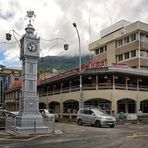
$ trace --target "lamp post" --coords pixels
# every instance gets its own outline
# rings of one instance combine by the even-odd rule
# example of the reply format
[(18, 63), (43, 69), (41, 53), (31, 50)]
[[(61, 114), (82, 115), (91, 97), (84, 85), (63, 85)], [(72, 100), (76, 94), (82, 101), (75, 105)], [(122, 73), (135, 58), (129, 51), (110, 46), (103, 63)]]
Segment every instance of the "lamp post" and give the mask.
[(80, 83), (80, 98), (79, 105), (79, 109), (82, 108), (84, 108), (84, 103), (83, 96), (82, 83), (82, 74), (81, 69), (82, 71), (81, 66), (81, 45), (79, 32), (77, 28), (77, 27), (76, 23), (73, 23), (73, 25), (75, 28), (78, 36), (79, 48), (79, 65), (80, 77), (80, 81), (79, 79)]

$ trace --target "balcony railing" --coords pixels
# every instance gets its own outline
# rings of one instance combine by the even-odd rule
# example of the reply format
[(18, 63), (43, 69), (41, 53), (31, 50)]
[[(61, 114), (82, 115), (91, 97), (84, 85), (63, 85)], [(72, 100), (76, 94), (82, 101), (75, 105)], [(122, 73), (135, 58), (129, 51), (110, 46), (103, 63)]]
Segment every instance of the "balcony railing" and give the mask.
[(124, 90), (126, 89), (126, 84), (117, 83), (116, 82), (115, 89), (119, 89)]
[(96, 85), (94, 84), (83, 84), (83, 88), (82, 86), (83, 90), (95, 90), (96, 89)]
[(113, 87), (112, 83), (99, 83), (98, 85), (98, 89), (112, 89)]
[[(112, 83), (99, 83), (97, 87), (95, 84), (83, 84), (83, 87), (82, 85), (83, 90), (95, 90), (110, 89), (115, 89), (113, 88), (117, 89), (124, 90), (141, 91), (148, 91), (148, 86), (140, 85), (138, 89), (137, 85), (133, 85), (131, 84), (126, 86), (125, 84), (117, 83), (114, 87)], [(78, 91), (80, 90), (79, 85), (74, 85), (76, 86), (66, 87), (62, 88), (61, 90), (59, 89), (52, 90), (47, 92), (43, 92), (39, 93), (40, 98), (41, 96), (54, 95), (62, 93), (67, 93), (71, 92)]]

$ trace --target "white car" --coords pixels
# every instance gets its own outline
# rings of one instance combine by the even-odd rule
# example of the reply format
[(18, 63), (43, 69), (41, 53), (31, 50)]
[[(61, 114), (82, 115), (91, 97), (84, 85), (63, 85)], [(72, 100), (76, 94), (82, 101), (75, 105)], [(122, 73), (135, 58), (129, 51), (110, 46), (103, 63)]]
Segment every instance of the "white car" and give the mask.
[(111, 116), (105, 112), (101, 111), (97, 109), (80, 109), (78, 112), (77, 119), (77, 123), (80, 125), (85, 124), (89, 124), (97, 126), (95, 127), (100, 127), (106, 125), (112, 128), (116, 125), (115, 124), (116, 119), (112, 116)]
[(42, 115), (42, 116), (46, 118), (47, 117), (51, 119), (54, 118), (56, 122), (59, 120), (59, 115), (53, 112), (52, 110), (48, 109), (41, 109), (39, 110)]

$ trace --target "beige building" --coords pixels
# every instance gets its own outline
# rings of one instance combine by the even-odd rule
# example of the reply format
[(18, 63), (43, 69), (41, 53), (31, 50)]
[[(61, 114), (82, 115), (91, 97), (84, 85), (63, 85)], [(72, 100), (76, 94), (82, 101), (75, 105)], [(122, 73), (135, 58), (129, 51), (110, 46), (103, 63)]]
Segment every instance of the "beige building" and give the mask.
[[(4, 68), (0, 68), (0, 103), (3, 104), (3, 105), (7, 103), (6, 93), (7, 91), (17, 87), (18, 85), (19, 82), (20, 84), (21, 76), (21, 69), (19, 68), (11, 67), (13, 68), (8, 68), (2, 67)], [(11, 103), (10, 99), (8, 102), (10, 106), (14, 106), (11, 104), (15, 103), (15, 99), (14, 100), (13, 99)], [(15, 96), (12, 98), (15, 98), (16, 95), (17, 94), (12, 95)], [(17, 106), (18, 104), (18, 102), (16, 102)]]
[(21, 85), (21, 77), (22, 69), (20, 68), (3, 68), (3, 70), (2, 71), (8, 74), (7, 75), (8, 78), (6, 84), (7, 82), (7, 89), (5, 89), (5, 109), (9, 110), (11, 107), (11, 110), (15, 111), (18, 110), (19, 104), (20, 93)]
[(148, 24), (143, 23), (138, 21), (134, 23), (131, 23), (123, 20), (101, 31), (101, 39), (89, 44), (89, 50), (95, 52), (95, 56), (92, 59), (92, 61), (99, 61), (106, 60), (110, 63), (118, 63), (127, 64), (129, 67), (136, 68), (148, 69)]
[[(114, 25), (102, 31), (101, 32), (101, 39), (89, 44), (89, 50), (94, 51), (95, 55), (92, 57), (92, 61), (88, 64), (82, 65), (82, 69), (81, 73), (78, 68), (73, 69), (42, 80), (38, 81), (39, 107), (42, 108), (50, 108), (55, 112), (59, 113), (61, 117), (71, 117), (75, 116), (78, 109), (79, 109), (80, 95), (80, 81), (79, 83), (80, 73), (82, 77), (83, 102), (85, 107), (97, 107), (110, 113), (114, 110), (116, 114), (122, 111), (126, 113), (126, 114), (135, 113), (140, 109), (145, 113), (148, 113), (148, 69), (148, 60), (148, 40), (147, 42), (148, 25), (144, 23), (140, 22), (130, 23), (131, 22), (120, 21)], [(7, 98), (14, 90), (13, 91), (9, 91), (6, 95)], [(10, 99), (11, 98), (7, 99), (7, 104)]]

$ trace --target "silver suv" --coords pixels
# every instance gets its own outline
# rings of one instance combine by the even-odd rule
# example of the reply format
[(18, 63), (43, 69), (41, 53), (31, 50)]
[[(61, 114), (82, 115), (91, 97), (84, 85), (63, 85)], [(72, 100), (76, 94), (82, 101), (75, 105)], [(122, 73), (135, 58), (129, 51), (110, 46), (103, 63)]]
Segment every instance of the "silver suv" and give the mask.
[(101, 111), (97, 109), (80, 109), (78, 112), (77, 119), (77, 123), (80, 125), (84, 124), (88, 124), (95, 125), (97, 127), (101, 127), (105, 125), (106, 125), (112, 128), (115, 126), (115, 121), (116, 121), (114, 117), (112, 116), (111, 116), (105, 112), (103, 111)]

